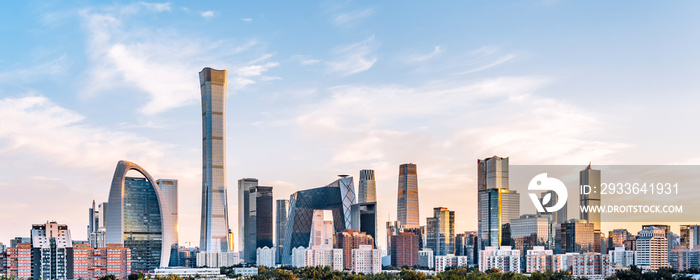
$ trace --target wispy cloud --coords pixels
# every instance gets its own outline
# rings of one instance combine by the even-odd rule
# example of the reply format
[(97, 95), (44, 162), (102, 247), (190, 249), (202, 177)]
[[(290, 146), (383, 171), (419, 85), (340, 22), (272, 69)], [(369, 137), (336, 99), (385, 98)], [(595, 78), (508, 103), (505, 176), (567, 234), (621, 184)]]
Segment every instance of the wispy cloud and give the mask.
[[(592, 112), (573, 104), (544, 97), (538, 94), (550, 83), (549, 77), (533, 76), (518, 77), (499, 77), (465, 82), (455, 78), (413, 87), (398, 85), (348, 85), (329, 88), (319, 95), (327, 98), (304, 107), (295, 118), (301, 134), (318, 143), (329, 143), (328, 147), (318, 148), (332, 150), (326, 156), (331, 159), (327, 168), (372, 167), (378, 173), (378, 185), (395, 185), (396, 165), (405, 162), (415, 162), (419, 167), (421, 192), (430, 192), (435, 190), (474, 193), (476, 159), (494, 155), (511, 156), (511, 164), (568, 164), (595, 161), (607, 161), (628, 147), (603, 136), (615, 129)], [(464, 228), (474, 228), (475, 214), (470, 206), (476, 203), (474, 196), (422, 196), (421, 205), (427, 205), (420, 211), (429, 211), (430, 207), (444, 205), (460, 214), (460, 220), (465, 221)], [(395, 195), (390, 188), (378, 189), (378, 197)]]
[(348, 76), (369, 70), (377, 61), (377, 58), (374, 52), (376, 48), (376, 44), (374, 41), (374, 35), (365, 40), (342, 47), (337, 48), (331, 52), (337, 57), (334, 60), (327, 62), (329, 72), (335, 73), (339, 73), (344, 76)]
[(332, 19), (332, 23), (337, 26), (344, 26), (355, 23), (361, 20), (369, 17), (374, 14), (374, 9), (368, 8), (369, 9), (360, 10), (344, 13), (335, 14)]
[(322, 62), (322, 61), (318, 59), (314, 59), (312, 56), (308, 55), (295, 55), (290, 58), (293, 60), (299, 61), (299, 64), (303, 66), (313, 65)]
[(247, 22), (251, 22), (254, 20), (251, 18), (244, 18), (240, 20), (243, 20), (241, 21)]
[(214, 16), (215, 14), (215, 12), (213, 11), (203, 11), (205, 12), (201, 12), (200, 15), (205, 18), (210, 18)]
[(513, 54), (506, 54), (508, 55), (501, 56), (491, 61), (478, 65), (473, 68), (463, 71), (456, 73), (456, 75), (460, 75), (478, 72), (481, 71), (491, 68), (492, 68), (505, 63), (517, 57)]
[(67, 66), (67, 55), (65, 53), (59, 57), (49, 61), (44, 62), (34, 66), (28, 66), (21, 68), (16, 68), (6, 72), (0, 72), (0, 84), (7, 83), (15, 83), (13, 84), (22, 83), (34, 83), (38, 82), (37, 77), (44, 76), (48, 76), (65, 73)]
[(428, 54), (415, 54), (409, 55), (403, 58), (403, 61), (407, 63), (414, 63), (426, 61), (431, 59), (435, 57), (444, 52), (444, 49), (440, 46), (435, 46), (432, 52)]
[[(180, 158), (171, 162), (172, 158), (182, 156), (181, 149), (175, 152), (176, 145), (155, 141), (142, 136), (110, 127), (98, 126), (84, 116), (56, 104), (46, 97), (35, 93), (27, 93), (21, 97), (0, 99), (0, 118), (4, 120), (0, 130), (0, 159), (0, 167), (5, 171), (0, 177), (2, 192), (0, 196), (0, 210), (7, 210), (3, 206), (15, 206), (19, 209), (26, 207), (15, 202), (20, 201), (31, 201), (31, 210), (19, 214), (8, 211), (4, 211), (3, 222), (6, 226), (0, 227), (0, 236), (14, 236), (20, 234), (18, 230), (26, 227), (27, 221), (39, 221), (51, 219), (66, 223), (75, 228), (84, 223), (81, 213), (91, 199), (105, 199), (109, 188), (108, 183), (118, 160), (131, 160), (145, 167), (154, 176), (177, 174), (186, 181), (196, 184), (199, 171), (197, 158)], [(58, 208), (52, 207), (50, 201), (63, 201), (78, 202), (79, 205)], [(37, 191), (43, 194), (37, 196)]]
[[(279, 64), (269, 61), (270, 56), (266, 56), (264, 61), (235, 62), (241, 53), (248, 51), (257, 45), (257, 41), (252, 40), (242, 44), (235, 44), (225, 41), (214, 41), (207, 38), (198, 38), (194, 41), (192, 34), (181, 34), (177, 31), (168, 29), (148, 29), (133, 23), (138, 14), (115, 12), (121, 9), (110, 8), (101, 10), (86, 10), (80, 13), (88, 34), (89, 44), (87, 50), (90, 60), (91, 69), (87, 72), (91, 77), (82, 95), (88, 97), (102, 92), (125, 88), (136, 89), (147, 93), (150, 99), (140, 112), (147, 114), (156, 114), (172, 108), (183, 106), (199, 99), (198, 95), (192, 93), (197, 91), (198, 80), (196, 73), (205, 66), (230, 69), (229, 88), (235, 90), (242, 89), (260, 80), (264, 72)], [(140, 5), (130, 5), (129, 10), (138, 9)]]
[(171, 2), (159, 3), (139, 2), (139, 4), (147, 8), (147, 9), (159, 12), (166, 11), (171, 11)]

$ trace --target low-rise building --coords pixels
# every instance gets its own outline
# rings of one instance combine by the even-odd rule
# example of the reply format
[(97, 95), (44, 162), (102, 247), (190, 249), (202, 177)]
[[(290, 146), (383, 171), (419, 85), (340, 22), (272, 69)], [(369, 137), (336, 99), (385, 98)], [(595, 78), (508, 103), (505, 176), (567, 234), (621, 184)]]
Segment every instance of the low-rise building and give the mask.
[(191, 277), (214, 279), (223, 279), (227, 277), (221, 273), (219, 268), (182, 268), (178, 267), (176, 268), (161, 268), (155, 269), (153, 273), (149, 273), (149, 276), (154, 277), (166, 277), (170, 275), (174, 275), (182, 277), (182, 278)]
[(624, 245), (620, 246), (616, 246), (614, 250), (610, 250), (609, 252), (613, 266), (620, 267), (620, 268), (625, 267), (629, 267), (635, 264), (635, 251), (625, 249)]
[(563, 270), (568, 269), (564, 265), (562, 259), (562, 255), (554, 255), (552, 250), (545, 250), (543, 246), (534, 246), (532, 250), (528, 250), (525, 259), (526, 259), (525, 272), (530, 273), (536, 272), (555, 271)]
[(418, 252), (419, 264), (420, 267), (431, 269), (435, 267), (434, 260), (433, 252), (432, 249), (426, 248), (423, 249)]
[(326, 246), (309, 249), (300, 246), (292, 250), (292, 265), (296, 267), (304, 267), (327, 266), (331, 267), (334, 270), (343, 271), (343, 249), (336, 249)]
[(212, 268), (227, 267), (236, 265), (241, 263), (240, 254), (237, 250), (233, 252), (201, 252), (197, 253), (197, 267), (205, 267)]
[(434, 259), (434, 266), (436, 272), (440, 272), (445, 271), (446, 268), (451, 267), (469, 267), (469, 256), (456, 256), (453, 254), (447, 254), (449, 255), (435, 256)]
[(519, 273), (521, 272), (520, 255), (520, 250), (512, 250), (510, 246), (501, 246), (499, 249), (494, 246), (489, 246), (479, 252), (479, 268), (482, 272), (492, 268), (496, 268), (503, 272), (514, 272)]
[(564, 256), (566, 260), (565, 267), (571, 268), (572, 276), (582, 276), (592, 280), (595, 279), (604, 279), (612, 275), (612, 268), (610, 255), (597, 253), (587, 253), (581, 254), (573, 253), (569, 253)]

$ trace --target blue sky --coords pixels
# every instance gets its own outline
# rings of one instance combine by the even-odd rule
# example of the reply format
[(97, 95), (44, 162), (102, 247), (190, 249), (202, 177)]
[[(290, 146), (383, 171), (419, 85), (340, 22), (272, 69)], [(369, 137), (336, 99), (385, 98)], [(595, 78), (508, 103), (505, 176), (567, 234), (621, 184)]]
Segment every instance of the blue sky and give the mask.
[(255, 176), (263, 184), (275, 187), (275, 198), (285, 198), (295, 190), (325, 185), (339, 174), (358, 175), (361, 168), (377, 170), (380, 225), (387, 216), (395, 217), (398, 164), (409, 162), (418, 163), (421, 221), (440, 205), (456, 211), (458, 232), (476, 229), (475, 191), (476, 159), (494, 155), (509, 156), (513, 164), (700, 164), (697, 106), (699, 102), (700, 33), (697, 1), (658, 2), (560, 1), (477, 1), (417, 2), (223, 2), (92, 2), (30, 1), (4, 4), (0, 12), (0, 129), (0, 243), (29, 233), (30, 224), (52, 219), (70, 225), (75, 239), (85, 239), (87, 210), (92, 200), (105, 201), (114, 167), (119, 159), (135, 161), (157, 178), (180, 179), (180, 242), (196, 245), (198, 237), (201, 178), (201, 118), (197, 72), (206, 66), (229, 70), (227, 147), (230, 217), (236, 217), (236, 180)]

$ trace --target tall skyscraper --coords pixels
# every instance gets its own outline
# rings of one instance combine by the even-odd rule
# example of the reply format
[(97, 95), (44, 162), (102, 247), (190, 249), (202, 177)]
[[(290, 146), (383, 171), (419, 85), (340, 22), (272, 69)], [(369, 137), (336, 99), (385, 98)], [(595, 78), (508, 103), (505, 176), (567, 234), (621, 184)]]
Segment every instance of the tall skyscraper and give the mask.
[(170, 246), (171, 250), (169, 266), (179, 266), (178, 253), (178, 241), (179, 237), (178, 230), (179, 225), (178, 214), (178, 180), (172, 179), (158, 179), (156, 182), (162, 193), (169, 212), (165, 216), (165, 218), (170, 219), (170, 225), (169, 229), (164, 229), (170, 231), (171, 238), (171, 242)]
[(432, 218), (428, 218), (427, 223), (427, 247), (433, 250), (435, 256), (446, 255), (455, 253), (455, 215), (454, 211), (450, 211), (444, 207), (436, 207), (434, 210), (434, 215)]
[(420, 227), (419, 220), (419, 202), (416, 164), (409, 163), (400, 165), (398, 181), (398, 191), (397, 214), (398, 220), (405, 228), (415, 228)]
[(509, 167), (509, 159), (496, 156), (477, 161), (478, 169), (478, 221), (479, 249), (482, 250), (489, 246), (499, 247), (506, 241), (510, 239), (509, 233), (510, 220), (519, 218), (519, 211), (520, 201), (519, 194), (515, 191), (509, 189), (509, 177), (508, 173)]
[(199, 73), (202, 105), (203, 143), (202, 200), (200, 241), (200, 250), (207, 252), (225, 252), (229, 249), (228, 231), (229, 233), (227, 198), (226, 177), (226, 167), (225, 136), (227, 73), (227, 70), (216, 70), (206, 67)]
[[(169, 212), (167, 203), (160, 189), (156, 186), (156, 182), (146, 170), (134, 163), (122, 160), (117, 165), (110, 190), (106, 219), (106, 244), (122, 244), (127, 248), (131, 249), (132, 262), (131, 267), (133, 271), (146, 271), (161, 267), (167, 267), (169, 263), (172, 242), (170, 220), (167, 216)], [(146, 178), (132, 177), (126, 177), (127, 172), (132, 170), (140, 173)]]
[[(600, 190), (601, 178), (601, 171), (599, 170), (592, 169), (590, 163), (584, 170), (580, 171), (580, 185), (589, 185), (594, 190)], [(592, 192), (588, 194), (580, 193), (580, 207), (599, 207), (601, 200), (600, 191), (596, 192)], [(586, 220), (594, 225), (594, 229), (600, 231), (601, 227), (601, 212), (594, 212), (582, 211), (580, 215), (581, 220)]]
[(276, 225), (275, 229), (276, 241), (276, 263), (282, 263), (282, 252), (284, 247), (285, 237), (287, 225), (289, 206), (289, 200), (285, 199), (276, 200)]
[(249, 222), (245, 227), (249, 227), (248, 232), (244, 254), (245, 263), (256, 263), (257, 249), (265, 247), (273, 248), (273, 188), (266, 186), (257, 186), (249, 189)]
[(364, 169), (360, 171), (358, 198), (358, 203), (377, 202), (376, 195), (376, 185), (375, 174), (374, 170), (368, 169)]
[(250, 197), (249, 192), (250, 188), (258, 186), (258, 179), (254, 178), (244, 178), (239, 180), (238, 181), (238, 237), (239, 245), (238, 247), (241, 252), (245, 252), (246, 240), (249, 233), (250, 228), (246, 225), (250, 224), (249, 220), (250, 216), (249, 210), (250, 201), (249, 203)]

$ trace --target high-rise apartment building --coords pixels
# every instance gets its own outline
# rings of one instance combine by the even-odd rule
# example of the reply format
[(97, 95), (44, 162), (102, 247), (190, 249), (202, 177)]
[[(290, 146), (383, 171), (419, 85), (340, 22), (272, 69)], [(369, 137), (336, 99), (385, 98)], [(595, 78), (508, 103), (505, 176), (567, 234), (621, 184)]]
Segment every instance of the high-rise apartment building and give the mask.
[(373, 245), (360, 245), (356, 248), (351, 250), (351, 259), (350, 261), (351, 265), (350, 269), (355, 273), (372, 274), (380, 273), (382, 269), (381, 258), (381, 253), (379, 249), (373, 249)]
[(87, 244), (74, 244), (73, 251), (73, 261), (74, 279), (98, 279), (107, 275), (113, 275), (120, 279), (126, 279), (131, 272), (131, 260), (130, 249), (118, 244), (109, 244), (104, 247), (98, 248), (94, 248)]
[[(580, 185), (588, 185), (594, 190), (600, 190), (601, 178), (601, 171), (599, 170), (592, 169), (590, 163), (584, 170), (580, 171)], [(588, 194), (580, 193), (580, 207), (600, 207), (600, 191), (595, 192), (593, 191)], [(601, 229), (601, 213), (597, 212), (581, 211), (580, 216), (581, 220), (586, 220), (594, 225), (594, 229), (600, 231)]]
[(287, 225), (289, 206), (289, 200), (285, 199), (276, 200), (276, 224), (275, 228), (276, 244), (276, 255), (275, 259), (278, 264), (282, 263), (282, 257), (281, 259), (284, 244)]
[[(240, 251), (245, 253), (246, 251), (245, 247), (248, 240), (250, 225), (249, 218), (250, 220), (250, 189), (258, 186), (258, 179), (254, 178), (244, 178), (238, 180), (238, 239), (239, 243), (238, 247)], [(255, 246), (251, 244), (250, 246)]]
[(32, 243), (31, 261), (32, 267), (32, 279), (36, 280), (43, 279), (73, 279), (73, 271), (69, 264), (72, 264), (72, 241), (71, 234), (66, 225), (59, 224), (55, 222), (48, 222), (44, 224), (36, 224), (32, 225), (31, 235)]
[(332, 247), (334, 244), (335, 229), (332, 220), (325, 220), (325, 214), (326, 210), (314, 210), (312, 224), (311, 236), (309, 244), (309, 248), (320, 247)]
[(226, 179), (226, 141), (225, 137), (226, 119), (226, 108), (227, 70), (217, 70), (206, 67), (199, 74), (201, 95), (202, 113), (203, 154), (202, 171), (202, 201), (200, 243), (200, 250), (207, 252), (226, 252), (229, 247), (228, 234), (229, 230)]
[(466, 256), (444, 255), (442, 256), (434, 256), (434, 266), (436, 272), (442, 272), (451, 267), (469, 267), (469, 258), (470, 257)]
[(410, 267), (418, 266), (419, 264), (418, 254), (419, 250), (418, 246), (419, 244), (419, 237), (412, 233), (404, 233), (406, 232), (391, 236), (391, 265), (400, 268), (405, 266)]
[(178, 228), (179, 221), (178, 218), (178, 211), (179, 207), (178, 202), (178, 180), (172, 179), (158, 179), (156, 182), (162, 193), (164, 200), (167, 205), (168, 213), (166, 213), (165, 218), (170, 219), (169, 228), (164, 230), (170, 230), (171, 241), (170, 248), (171, 252), (170, 255), (169, 266), (179, 266), (178, 253), (178, 246), (179, 248), (178, 239), (179, 239)]
[(624, 246), (618, 246), (613, 249), (615, 250), (610, 250), (609, 255), (611, 256), (611, 260), (612, 264), (621, 267), (629, 267), (635, 264), (635, 251), (630, 250), (626, 250)]
[(608, 240), (607, 244), (609, 250), (614, 250), (619, 246), (623, 246), (625, 245), (625, 241), (634, 238), (632, 234), (631, 234), (625, 229), (615, 229), (609, 232)]
[(310, 248), (300, 247), (292, 249), (292, 266), (297, 267), (306, 267), (329, 266), (332, 270), (343, 271), (343, 250), (325, 246)]
[[(352, 250), (360, 248), (360, 246), (364, 245), (368, 245), (373, 248), (374, 241), (372, 237), (363, 232), (355, 231), (351, 229), (347, 229), (336, 233), (335, 244), (335, 248), (343, 249), (344, 269), (353, 269), (352, 264), (353, 259)], [(381, 266), (381, 260), (380, 262), (380, 268)]]
[(525, 258), (526, 263), (525, 266), (525, 272), (528, 273), (539, 272), (554, 271), (567, 270), (562, 261), (562, 255), (554, 255), (552, 250), (545, 250), (544, 246), (535, 246), (535, 247), (527, 251)]
[[(121, 244), (130, 249), (132, 258), (131, 269), (135, 271), (148, 271), (160, 267), (168, 267), (170, 258), (172, 239), (168, 205), (160, 189), (156, 186), (156, 182), (146, 170), (132, 162), (121, 160), (117, 165), (111, 186), (106, 217), (106, 244)], [(127, 172), (134, 170), (145, 177), (126, 177)]]
[(478, 196), (478, 235), (479, 249), (483, 250), (487, 247), (498, 247), (504, 244), (507, 244), (510, 238), (508, 234), (511, 220), (519, 218), (520, 197), (517, 192), (509, 189), (509, 159), (496, 156), (477, 161), (477, 172), (478, 178), (477, 182)]
[(7, 267), (6, 272), (7, 276), (11, 278), (24, 279), (32, 279), (33, 270), (32, 259), (32, 245), (30, 241), (26, 243), (16, 243), (7, 248), (6, 261)]
[(643, 269), (656, 270), (659, 268), (668, 266), (668, 241), (664, 229), (653, 226), (649, 226), (639, 232), (636, 243), (636, 252), (635, 261), (636, 265)]
[(455, 215), (454, 211), (450, 211), (444, 207), (435, 207), (433, 217), (427, 219), (426, 233), (427, 239), (426, 246), (431, 249), (432, 249), (435, 255), (446, 255), (455, 253)]
[(368, 169), (364, 169), (360, 171), (358, 197), (358, 203), (377, 202), (376, 195), (376, 185), (375, 174), (374, 170)]
[(266, 246), (265, 247), (257, 248), (256, 253), (256, 266), (273, 267), (275, 267), (275, 248), (270, 248)]
[(420, 227), (419, 220), (419, 198), (418, 193), (417, 170), (416, 164), (409, 163), (400, 165), (399, 170), (398, 188), (397, 219), (405, 228), (415, 228)]
[(257, 249), (265, 247), (274, 248), (273, 241), (273, 188), (266, 186), (257, 186), (249, 189), (249, 217), (247, 227), (248, 236), (246, 236), (245, 257), (245, 263), (256, 263)]

